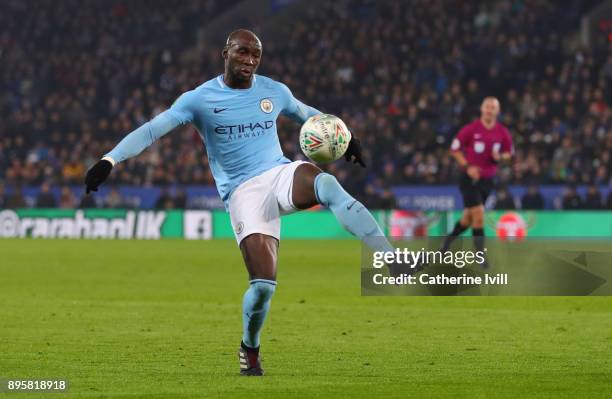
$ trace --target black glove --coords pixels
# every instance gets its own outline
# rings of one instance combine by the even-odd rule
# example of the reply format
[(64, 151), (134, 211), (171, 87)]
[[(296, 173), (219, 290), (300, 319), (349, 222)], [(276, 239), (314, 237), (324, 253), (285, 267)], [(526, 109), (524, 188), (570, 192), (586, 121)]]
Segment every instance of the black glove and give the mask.
[[(362, 156), (362, 151), (360, 142), (356, 137), (352, 137), (344, 156), (347, 162), (351, 162), (351, 159), (355, 165), (358, 163), (365, 168), (366, 166)], [(351, 158), (354, 157), (354, 159)]]
[(99, 161), (89, 169), (86, 175), (85, 181), (86, 189), (86, 195), (93, 191), (96, 192), (100, 184), (106, 180), (110, 173), (113, 167), (112, 163), (107, 160), (103, 159)]

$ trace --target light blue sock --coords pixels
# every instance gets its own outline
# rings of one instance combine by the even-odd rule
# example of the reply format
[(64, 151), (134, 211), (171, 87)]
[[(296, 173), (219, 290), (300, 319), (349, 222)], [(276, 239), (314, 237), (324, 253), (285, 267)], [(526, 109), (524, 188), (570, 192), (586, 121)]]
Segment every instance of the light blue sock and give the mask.
[(327, 173), (319, 173), (315, 179), (315, 194), (319, 202), (330, 209), (344, 228), (361, 239), (372, 251), (382, 251), (386, 252), (395, 250), (386, 238), (384, 234), (372, 215), (363, 205), (344, 190), (335, 177)]
[(260, 344), (260, 334), (267, 314), (270, 306), (271, 300), (276, 288), (276, 281), (264, 279), (255, 279), (250, 281), (250, 286), (245, 293), (243, 300), (243, 341), (246, 346), (252, 348), (257, 348)]

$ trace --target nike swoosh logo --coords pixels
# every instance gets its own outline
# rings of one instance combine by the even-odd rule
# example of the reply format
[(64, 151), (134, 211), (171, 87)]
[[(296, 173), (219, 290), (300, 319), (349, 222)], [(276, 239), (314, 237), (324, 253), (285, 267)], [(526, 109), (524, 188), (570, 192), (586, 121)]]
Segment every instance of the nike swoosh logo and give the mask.
[(351, 203), (352, 204), (347, 205), (346, 209), (349, 210), (352, 208), (357, 201), (356, 200)]
[(227, 108), (214, 108), (214, 112), (215, 114), (227, 110)]

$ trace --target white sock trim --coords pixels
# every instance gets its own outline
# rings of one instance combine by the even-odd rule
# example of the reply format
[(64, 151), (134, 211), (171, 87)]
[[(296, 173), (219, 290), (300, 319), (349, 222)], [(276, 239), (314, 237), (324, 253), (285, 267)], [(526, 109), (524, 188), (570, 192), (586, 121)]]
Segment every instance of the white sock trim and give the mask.
[(102, 160), (106, 160), (110, 162), (113, 167), (116, 165), (116, 161), (112, 158), (108, 156), (104, 156), (102, 159)]

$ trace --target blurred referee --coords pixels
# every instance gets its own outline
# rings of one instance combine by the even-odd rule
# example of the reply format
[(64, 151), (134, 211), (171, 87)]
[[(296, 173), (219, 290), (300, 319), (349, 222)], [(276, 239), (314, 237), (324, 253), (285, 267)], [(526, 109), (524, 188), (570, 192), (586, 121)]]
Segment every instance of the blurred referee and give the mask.
[[(462, 217), (455, 225), (453, 230), (446, 238), (442, 247), (441, 251), (446, 252), (455, 238), (471, 227), (473, 236), (475, 249), (479, 251), (484, 251), (484, 205), (493, 187), (493, 179), (497, 171), (498, 163), (510, 160), (513, 152), (512, 138), (507, 128), (497, 121), (500, 110), (500, 103), (496, 97), (486, 97), (481, 104), (481, 114), (480, 118), (464, 126), (459, 132), (451, 145), (451, 154), (463, 171), (459, 185), (464, 205)], [(488, 267), (488, 263), (482, 266)]]

